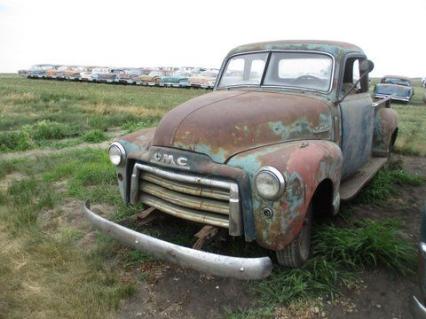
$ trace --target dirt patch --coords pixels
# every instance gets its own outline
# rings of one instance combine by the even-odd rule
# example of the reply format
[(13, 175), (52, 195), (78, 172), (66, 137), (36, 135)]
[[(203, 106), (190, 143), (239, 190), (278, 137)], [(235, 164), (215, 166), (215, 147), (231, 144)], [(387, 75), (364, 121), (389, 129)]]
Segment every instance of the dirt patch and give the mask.
[(247, 292), (247, 287), (244, 282), (232, 279), (215, 278), (190, 270), (174, 267), (170, 267), (157, 282), (151, 284), (145, 283), (140, 284), (138, 291), (132, 298), (124, 303), (118, 318), (201, 318), (207, 319), (216, 318), (223, 318), (227, 312), (248, 308), (251, 302), (251, 298)]
[[(345, 291), (343, 303), (339, 300), (331, 305), (326, 305), (325, 310), (328, 318), (342, 319), (351, 318), (397, 319), (411, 318), (410, 309), (410, 300), (412, 295), (417, 292), (417, 286), (413, 278), (412, 280), (403, 279), (399, 277), (394, 277), (384, 272), (378, 271), (366, 272), (360, 275), (364, 285), (361, 289)], [(352, 307), (346, 307), (349, 303)]]

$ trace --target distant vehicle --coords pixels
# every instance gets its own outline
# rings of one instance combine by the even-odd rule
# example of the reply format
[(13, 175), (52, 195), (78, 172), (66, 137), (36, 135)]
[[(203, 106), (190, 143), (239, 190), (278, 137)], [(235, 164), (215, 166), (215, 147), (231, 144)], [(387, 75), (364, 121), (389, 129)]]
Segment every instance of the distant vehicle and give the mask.
[(74, 80), (79, 80), (80, 78), (80, 74), (84, 69), (83, 67), (79, 66), (70, 66), (64, 71), (64, 75), (65, 79), (73, 81)]
[(189, 81), (191, 87), (200, 88), (207, 88), (205, 89), (213, 88), (215, 84), (218, 73), (218, 70), (210, 70), (202, 72), (200, 74), (192, 76), (189, 80)]
[(408, 103), (411, 99), (414, 94), (414, 90), (411, 82), (408, 78), (400, 76), (384, 76), (381, 80), (375, 87), (374, 92), (376, 98), (390, 97), (393, 101), (399, 101)]
[(121, 84), (141, 84), (139, 78), (142, 74), (143, 76), (143, 69), (139, 68), (128, 68), (120, 71), (117, 76), (116, 81), (117, 82)]
[(57, 77), (57, 71), (60, 66), (61, 65), (55, 65), (53, 66), (46, 71), (46, 77), (49, 79), (56, 79)]
[(143, 75), (139, 76), (139, 80), (142, 85), (154, 86), (158, 86), (160, 83), (160, 79), (161, 77), (166, 75), (164, 71), (156, 70), (149, 72), (149, 74), (141, 74)]
[(422, 80), (422, 85), (425, 89), (426, 87), (426, 77), (424, 78), (422, 78), (421, 82)]
[(28, 70), (27, 77), (32, 78), (47, 78), (47, 71), (53, 67), (55, 67), (53, 65), (49, 64), (40, 64), (38, 65), (34, 65)]
[(65, 66), (66, 65), (62, 66), (58, 66), (56, 69), (56, 73), (55, 70), (51, 70), (52, 73), (51, 73), (54, 79), (55, 78), (60, 80), (64, 80), (65, 78), (65, 73), (69, 66)]
[(90, 77), (91, 81), (95, 82), (104, 83), (110, 83), (114, 82), (116, 75), (117, 74), (112, 73), (112, 69), (108, 67), (100, 67), (98, 68), (94, 68)]
[(22, 70), (18, 70), (18, 75), (23, 76), (25, 76), (25, 78), (28, 74), (29, 70), (25, 69), (20, 69)]
[(95, 67), (91, 66), (88, 66), (82, 67), (82, 71), (81, 69), (79, 80), (82, 81), (91, 81), (91, 75), (94, 68), (95, 70)]
[(173, 87), (188, 87), (190, 86), (189, 81), (190, 76), (191, 78), (191, 73), (187, 72), (175, 72), (175, 73), (161, 77), (160, 80), (159, 84), (160, 86)]

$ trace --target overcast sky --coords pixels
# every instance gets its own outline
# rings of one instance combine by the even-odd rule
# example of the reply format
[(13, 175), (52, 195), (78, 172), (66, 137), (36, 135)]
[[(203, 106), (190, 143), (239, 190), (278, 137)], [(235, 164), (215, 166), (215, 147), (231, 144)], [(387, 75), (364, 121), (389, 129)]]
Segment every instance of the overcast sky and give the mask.
[(127, 66), (191, 65), (213, 67), (219, 67), (223, 58), (229, 50), (238, 45), (253, 42), (286, 39), (318, 39), (346, 41), (359, 45), (376, 64), (373, 75), (396, 74), (415, 76), (426, 76), (426, 0), (348, 1), (309, 1), (305, 0), (289, 1), (264, 1), (237, 0), (194, 1), (180, 0), (141, 1), (122, 0), (118, 1), (84, 0), (0, 0), (0, 72), (13, 72), (39, 63)]

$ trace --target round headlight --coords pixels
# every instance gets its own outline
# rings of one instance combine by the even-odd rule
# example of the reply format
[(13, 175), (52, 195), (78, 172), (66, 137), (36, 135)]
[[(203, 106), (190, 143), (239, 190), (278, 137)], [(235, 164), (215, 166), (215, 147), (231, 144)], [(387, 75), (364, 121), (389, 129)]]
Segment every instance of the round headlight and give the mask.
[(110, 161), (116, 166), (120, 165), (124, 160), (125, 158), (125, 151), (122, 145), (118, 143), (113, 143), (109, 148), (108, 152), (109, 154)]
[(283, 192), (285, 188), (285, 181), (283, 176), (278, 170), (273, 167), (262, 167), (257, 173), (255, 177), (254, 183), (258, 194), (263, 198), (269, 200), (274, 200), (278, 198)]

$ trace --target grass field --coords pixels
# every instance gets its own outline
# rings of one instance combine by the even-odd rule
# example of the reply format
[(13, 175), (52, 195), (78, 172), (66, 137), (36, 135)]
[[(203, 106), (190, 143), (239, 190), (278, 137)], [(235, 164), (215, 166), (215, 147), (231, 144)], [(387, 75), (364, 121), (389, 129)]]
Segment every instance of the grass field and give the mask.
[[(0, 318), (114, 318), (122, 302), (134, 293), (138, 285), (151, 275), (148, 267), (140, 266), (153, 263), (150, 257), (126, 248), (92, 230), (79, 212), (81, 202), (89, 197), (100, 210), (111, 213), (110, 218), (117, 220), (130, 216), (141, 209), (123, 205), (116, 186), (114, 171), (104, 150), (91, 148), (87, 144), (108, 140), (119, 134), (155, 125), (163, 114), (176, 105), (206, 92), (202, 90), (153, 88), (21, 79), (16, 76), (0, 75), (0, 151), (3, 155), (11, 152), (39, 150), (30, 156), (25, 155), (0, 159)], [(275, 307), (313, 300), (319, 296), (337, 296), (343, 288), (356, 284), (358, 271), (380, 267), (400, 276), (413, 274), (415, 252), (412, 244), (400, 238), (400, 223), (390, 220), (367, 220), (359, 222), (347, 218), (342, 225), (327, 224), (320, 227), (314, 238), (315, 247), (313, 259), (301, 270), (277, 269), (267, 281), (242, 285), (252, 292), (258, 302), (251, 309), (229, 313), (229, 318), (256, 318), (273, 316)], [(399, 153), (426, 156), (426, 105), (422, 104), (422, 88), (416, 88), (415, 100), (409, 105), (394, 105), (400, 117), (400, 134), (396, 147)], [(399, 165), (383, 171), (360, 196), (360, 201), (379, 204), (393, 193), (395, 185), (415, 187), (424, 183), (421, 177), (409, 175)], [(177, 232), (174, 239), (181, 242), (187, 242), (189, 236), (183, 232)], [(44, 152), (46, 148), (62, 150), (57, 152)], [(237, 251), (244, 248), (235, 243)]]

